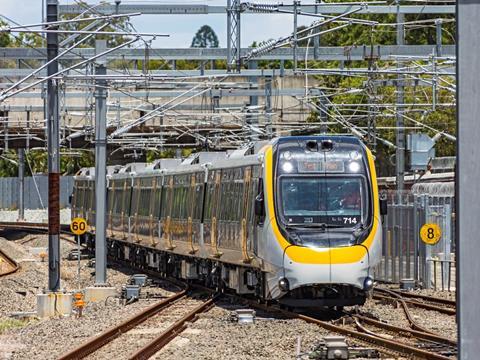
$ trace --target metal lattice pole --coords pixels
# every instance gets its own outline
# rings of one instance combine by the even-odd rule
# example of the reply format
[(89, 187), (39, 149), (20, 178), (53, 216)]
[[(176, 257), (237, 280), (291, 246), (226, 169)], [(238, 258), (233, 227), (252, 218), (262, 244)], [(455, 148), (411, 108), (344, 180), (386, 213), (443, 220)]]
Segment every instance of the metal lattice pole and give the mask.
[(230, 73), (234, 68), (236, 72), (240, 72), (241, 64), (240, 52), (241, 48), (240, 23), (240, 0), (227, 0), (227, 69)]
[[(398, 73), (397, 84), (397, 89), (396, 100), (397, 104), (396, 115), (396, 176), (397, 190), (402, 191), (404, 188), (404, 180), (405, 158), (405, 135), (403, 114), (404, 108), (403, 109), (404, 99), (404, 75)], [(404, 45), (405, 40), (404, 29), (404, 14), (400, 12), (399, 2), (397, 0), (397, 45)], [(397, 68), (401, 69), (403, 65), (402, 61), (397, 61)]]

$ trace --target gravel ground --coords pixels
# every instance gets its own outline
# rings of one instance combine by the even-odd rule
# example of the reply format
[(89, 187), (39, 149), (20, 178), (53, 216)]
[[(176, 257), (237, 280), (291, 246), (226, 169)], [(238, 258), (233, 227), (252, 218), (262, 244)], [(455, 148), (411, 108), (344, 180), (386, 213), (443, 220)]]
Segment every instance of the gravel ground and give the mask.
[[(78, 344), (87, 338), (100, 332), (114, 325), (158, 300), (154, 299), (143, 299), (126, 307), (113, 298), (105, 303), (89, 303), (84, 310), (84, 316), (79, 319), (74, 316), (65, 318), (56, 318), (41, 320), (18, 321), (11, 318), (12, 312), (24, 312), (35, 311), (36, 305), (36, 295), (42, 291), (48, 282), (47, 274), (48, 264), (42, 261), (36, 252), (32, 252), (32, 248), (46, 248), (48, 240), (47, 234), (32, 235), (13, 241), (0, 238), (0, 247), (8, 254), (19, 262), (21, 267), (18, 272), (1, 279), (0, 284), (0, 359), (54, 359), (62, 353)], [(69, 261), (64, 258), (76, 245), (62, 240), (61, 245), (62, 267), (61, 271), (62, 289), (71, 290), (77, 288), (77, 260)], [(132, 272), (126, 269), (117, 269), (107, 268), (107, 275), (110, 284), (120, 290), (130, 277)], [(93, 269), (86, 267), (88, 260), (82, 260), (81, 287), (93, 284), (94, 279), (92, 275)], [(168, 296), (172, 289), (147, 289), (144, 293), (148, 291), (153, 294)]]
[(239, 324), (230, 320), (230, 313), (239, 307), (224, 303), (223, 305), (214, 307), (208, 312), (201, 315), (199, 320), (193, 323), (179, 336), (153, 357), (155, 359), (169, 360), (186, 359), (253, 359), (296, 359), (298, 337), (301, 344), (300, 353), (309, 352), (323, 337), (331, 334), (327, 331), (315, 325), (296, 319), (272, 319), (270, 314), (257, 313), (257, 321), (253, 324)]
[[(4, 344), (10, 347), (11, 353), (3, 353), (4, 358), (19, 359), (54, 359), (63, 353), (83, 342), (89, 337), (99, 333), (108, 328), (115, 325), (151, 304), (155, 300), (142, 300), (127, 306), (122, 305), (111, 300), (106, 303), (90, 303), (84, 310), (84, 315), (80, 318), (73, 317), (65, 318), (55, 318), (29, 323), (26, 327), (14, 329), (0, 336), (0, 348), (1, 350)], [(0, 359), (2, 359), (2, 355), (0, 350)]]
[[(0, 319), (7, 317), (13, 312), (20, 311), (35, 311), (36, 303), (36, 295), (44, 290), (48, 283), (48, 261), (41, 261), (38, 251), (46, 251), (49, 236), (42, 234), (28, 235), (24, 238), (14, 241), (10, 241), (0, 238), (0, 247), (20, 264), (20, 270), (16, 273), (1, 279), (0, 287)], [(75, 244), (65, 241), (61, 241), (61, 290), (73, 290), (78, 289), (77, 260), (71, 261), (65, 259), (70, 250), (77, 248)], [(107, 272), (108, 280), (112, 286), (116, 286), (119, 291), (133, 273), (125, 269), (121, 270), (108, 268)], [(94, 269), (87, 266), (88, 260), (81, 260), (81, 275), (80, 288), (94, 284)]]
[[(408, 308), (413, 319), (417, 324), (437, 334), (453, 339), (457, 339), (457, 330), (456, 317), (454, 316), (409, 306)], [(368, 299), (365, 305), (359, 308), (361, 314), (376, 318), (389, 324), (406, 328), (410, 328), (409, 323), (401, 306), (396, 307), (391, 304), (384, 303), (378, 300)], [(451, 299), (452, 293), (428, 290), (417, 290), (416, 293), (420, 294)]]
[[(419, 308), (412, 306), (408, 306), (409, 310), (414, 320), (421, 326), (437, 334), (453, 339), (457, 339), (457, 325), (455, 316)], [(398, 314), (403, 315), (403, 310), (400, 306), (396, 311), (392, 311), (394, 305), (383, 305), (378, 301), (369, 300), (366, 305), (362, 310), (368, 311), (383, 320), (385, 320), (394, 325), (401, 326), (409, 326), (404, 315), (402, 320)], [(455, 291), (444, 291), (429, 289), (417, 289), (410, 292), (417, 294), (431, 296), (455, 301)], [(390, 288), (397, 290), (400, 287), (392, 285)]]
[(417, 308), (409, 307), (410, 312), (412, 315), (414, 320), (421, 326), (435, 333), (451, 339), (457, 340), (457, 331), (456, 316), (452, 315), (448, 315), (439, 313), (435, 311), (431, 311)]
[[(91, 337), (131, 316), (158, 300), (144, 299), (127, 306), (120, 304), (117, 300), (111, 299), (105, 303), (87, 304), (82, 318), (71, 317), (29, 321), (9, 324), (8, 329), (2, 329), (2, 325), (12, 320), (9, 316), (13, 311), (34, 311), (36, 303), (36, 294), (40, 292), (47, 283), (47, 263), (41, 261), (39, 256), (32, 249), (46, 247), (48, 239), (46, 235), (38, 234), (11, 241), (0, 239), (0, 247), (20, 262), (21, 271), (0, 280), (0, 359), (53, 359)], [(315, 325), (299, 320), (271, 318), (271, 315), (258, 312), (255, 324), (243, 325), (230, 321), (231, 312), (242, 306), (225, 302), (219, 304), (206, 313), (201, 315), (199, 320), (192, 324), (179, 336), (154, 357), (161, 359), (295, 359), (297, 351), (297, 342), (300, 341), (300, 352), (304, 354), (310, 352), (323, 337), (330, 334), (325, 330)], [(455, 338), (456, 326), (454, 317), (420, 309), (410, 309), (418, 324), (449, 337)], [(394, 325), (408, 328), (408, 323), (401, 308), (396, 309), (391, 305), (368, 300), (365, 306), (360, 308), (362, 313), (366, 313)], [(77, 288), (77, 261), (68, 261), (64, 259), (62, 263), (62, 288), (73, 289)], [(110, 284), (120, 289), (132, 273), (125, 269), (112, 269), (108, 268), (108, 277)], [(88, 260), (82, 260), (81, 287), (93, 284), (92, 270), (86, 266)], [(63, 259), (76, 245), (62, 240), (61, 245), (61, 254)], [(418, 291), (434, 296), (454, 298), (454, 294), (428, 291)], [(149, 327), (157, 331), (171, 324), (172, 319), (164, 319), (161, 325)], [(165, 296), (171, 295), (172, 288), (165, 289), (151, 290)], [(101, 359), (111, 359), (111, 354), (95, 357)]]
[(366, 315), (395, 326), (406, 328), (409, 328), (409, 324), (401, 307), (395, 308), (389, 304), (383, 304), (380, 302), (372, 299), (368, 299), (364, 306), (359, 307), (360, 314)]
[[(29, 209), (25, 209), (24, 213), (25, 217), (25, 221), (29, 222), (44, 223), (48, 221), (47, 209), (44, 210), (38, 209), (33, 210)], [(0, 221), (7, 222), (14, 222), (18, 220), (18, 210), (0, 210)], [(69, 224), (71, 219), (71, 208), (60, 209), (60, 220), (62, 224)]]

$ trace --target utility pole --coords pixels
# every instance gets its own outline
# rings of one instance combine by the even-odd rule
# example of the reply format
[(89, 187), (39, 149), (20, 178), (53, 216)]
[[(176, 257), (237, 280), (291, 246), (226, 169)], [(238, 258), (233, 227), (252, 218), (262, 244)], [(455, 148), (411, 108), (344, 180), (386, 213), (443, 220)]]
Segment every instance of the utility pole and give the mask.
[[(252, 111), (247, 109), (246, 122), (251, 126), (250, 133), (251, 133), (250, 138), (253, 141), (258, 141), (259, 137), (258, 133), (259, 121), (258, 115), (252, 115), (247, 114)], [(258, 112), (257, 106), (258, 106), (258, 95), (250, 95), (249, 100), (249, 105), (253, 110), (254, 112)], [(258, 89), (258, 77), (251, 77), (249, 87), (254, 89), (254, 91)], [(248, 62), (248, 69), (258, 69), (258, 64), (256, 60), (252, 60)]]
[(26, 144), (25, 148), (26, 148), (28, 152), (30, 149), (30, 125), (31, 107), (26, 113), (26, 131), (27, 135), (26, 140)]
[(265, 125), (267, 136), (268, 139), (272, 139), (273, 135), (272, 116), (272, 80), (273, 82), (272, 76), (266, 76), (264, 77), (265, 87), (265, 112), (266, 114)]
[(435, 53), (432, 60), (432, 69), (435, 74), (432, 77), (432, 111), (436, 111), (436, 105), (438, 101), (438, 94), (437, 90), (438, 80), (438, 76), (436, 75), (437, 69), (437, 64), (438, 58), (442, 56), (442, 19), (436, 19), (435, 23), (436, 29), (436, 44)]
[[(107, 195), (106, 190), (107, 186), (106, 181), (106, 124), (107, 120), (106, 115), (106, 103), (107, 93), (106, 89), (107, 83), (105, 79), (95, 79), (95, 88), (95, 189), (96, 193), (95, 240), (95, 286), (102, 286), (107, 283), (106, 264), (107, 264), (106, 241), (106, 207)], [(105, 57), (102, 57), (97, 60), (101, 64), (96, 66), (95, 71), (95, 75), (106, 75)], [(97, 40), (95, 49), (97, 54), (107, 51), (106, 40)]]
[[(313, 37), (314, 47), (314, 59), (318, 61), (319, 55), (320, 39), (320, 35)], [(315, 14), (318, 14), (318, 4), (322, 2), (322, 0), (315, 0)], [(318, 27), (313, 31), (317, 31), (321, 30), (320, 27)]]
[(456, 280), (457, 288), (457, 300), (458, 346), (459, 350), (458, 359), (467, 360), (473, 360), (478, 359), (480, 352), (480, 288), (478, 282), (480, 271), (480, 249), (478, 245), (478, 235), (480, 231), (480, 223), (478, 219), (478, 208), (480, 201), (480, 193), (477, 189), (480, 176), (480, 168), (477, 163), (480, 156), (480, 148), (477, 143), (480, 136), (480, 124), (477, 117), (480, 112), (480, 103), (477, 98), (480, 91), (480, 59), (478, 55), (480, 51), (480, 38), (478, 34), (480, 30), (480, 0), (458, 0), (457, 5), (457, 46), (456, 50), (457, 68), (457, 143), (456, 194), (456, 241), (457, 276)]
[[(47, 82), (47, 138), (48, 160), (48, 245), (49, 267), (49, 290), (53, 292), (58, 291), (60, 287), (60, 203), (60, 164), (59, 141), (59, 113), (58, 90), (57, 80), (50, 78)], [(58, 33), (47, 33), (47, 62), (58, 56)], [(47, 0), (46, 7), (47, 22), (53, 22), (58, 21), (58, 0)], [(50, 76), (58, 72), (58, 61), (52, 61), (47, 68), (47, 76)], [(50, 27), (55, 31), (59, 27)]]
[(297, 48), (298, 46), (297, 41), (298, 37), (297, 33), (298, 21), (298, 7), (300, 3), (300, 1), (296, 0), (294, 0), (293, 5), (294, 18), (293, 19), (293, 71), (296, 72), (297, 68)]
[[(396, 100), (397, 104), (396, 109), (396, 178), (397, 190), (404, 190), (404, 180), (405, 158), (405, 137), (403, 113), (404, 109), (404, 76), (399, 73), (397, 75), (397, 88)], [(404, 28), (404, 14), (400, 12), (400, 5), (399, 0), (397, 0), (397, 45), (404, 45), (405, 41)], [(403, 65), (403, 62), (397, 60), (397, 70), (400, 72)]]
[(25, 149), (21, 148), (19, 149), (18, 150), (18, 184), (19, 182), (18, 197), (19, 201), (18, 202), (19, 213), (18, 217), (18, 221), (25, 221), (24, 212), (24, 164), (25, 166), (24, 159), (24, 150)]

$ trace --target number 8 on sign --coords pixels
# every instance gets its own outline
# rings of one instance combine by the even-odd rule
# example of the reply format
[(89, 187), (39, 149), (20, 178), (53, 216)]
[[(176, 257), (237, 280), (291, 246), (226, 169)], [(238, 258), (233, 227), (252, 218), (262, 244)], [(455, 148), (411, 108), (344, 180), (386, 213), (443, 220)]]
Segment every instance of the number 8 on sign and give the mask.
[(73, 219), (72, 220), (70, 226), (71, 231), (76, 235), (80, 235), (84, 234), (87, 230), (87, 223), (85, 219), (81, 218), (75, 218)]
[(440, 227), (436, 224), (432, 223), (428, 223), (424, 225), (423, 225), (421, 229), (420, 230), (420, 236), (423, 242), (430, 245), (435, 245), (440, 240), (441, 236), (441, 231)]

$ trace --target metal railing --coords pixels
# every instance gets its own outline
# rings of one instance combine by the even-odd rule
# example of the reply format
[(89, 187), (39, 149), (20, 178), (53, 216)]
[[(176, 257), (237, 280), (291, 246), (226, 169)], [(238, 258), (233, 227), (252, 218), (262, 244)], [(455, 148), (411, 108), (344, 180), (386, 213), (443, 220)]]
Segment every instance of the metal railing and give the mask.
[[(48, 176), (43, 174), (39, 175), (35, 175), (35, 179), (31, 177), (25, 177), (24, 188), (24, 205), (26, 209), (41, 209), (47, 206), (48, 202)], [(17, 177), (5, 177), (0, 179), (0, 209), (18, 209), (19, 203), (19, 181)], [(60, 181), (60, 204), (61, 208), (70, 207), (69, 201), (69, 197), (72, 193), (74, 180), (72, 176), (61, 176)]]
[[(409, 191), (400, 192), (392, 191), (387, 193), (388, 213), (383, 220), (382, 259), (375, 272), (377, 280), (398, 283), (403, 279), (414, 279), (420, 287), (450, 290), (455, 289), (455, 261), (452, 254), (455, 248), (454, 213), (454, 197), (445, 195), (415, 194)], [(423, 224), (432, 223), (439, 225), (442, 234), (438, 243), (434, 245), (427, 245), (420, 239), (420, 230)]]

